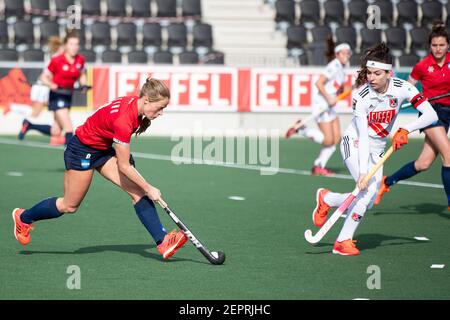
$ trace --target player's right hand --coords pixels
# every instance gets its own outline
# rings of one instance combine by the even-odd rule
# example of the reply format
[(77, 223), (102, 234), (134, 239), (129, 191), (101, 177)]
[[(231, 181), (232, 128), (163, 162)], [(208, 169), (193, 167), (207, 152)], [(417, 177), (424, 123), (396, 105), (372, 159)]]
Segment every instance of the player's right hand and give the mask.
[(327, 101), (330, 107), (334, 107), (337, 103), (338, 102), (337, 98), (333, 96), (329, 96), (328, 98), (327, 96)]
[(161, 194), (160, 190), (150, 185), (146, 191), (147, 196), (153, 201), (157, 201), (161, 199)]

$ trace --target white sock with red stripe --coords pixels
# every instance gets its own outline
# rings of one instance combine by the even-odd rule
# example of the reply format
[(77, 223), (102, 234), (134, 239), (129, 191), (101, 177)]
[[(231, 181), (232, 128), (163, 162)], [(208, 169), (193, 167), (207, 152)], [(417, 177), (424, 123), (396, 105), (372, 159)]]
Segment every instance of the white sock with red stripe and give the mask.
[(336, 146), (332, 145), (334, 146), (323, 146), (318, 157), (314, 162), (314, 165), (322, 168), (326, 168), (325, 167), (328, 161), (332, 155), (335, 151), (336, 150)]
[(347, 216), (345, 222), (341, 231), (337, 239), (338, 243), (349, 239), (353, 239), (354, 234), (362, 219), (367, 209), (365, 205), (357, 203), (350, 207), (347, 212)]
[(329, 192), (325, 195), (324, 199), (325, 203), (330, 206), (333, 207), (339, 207), (345, 200), (350, 194), (351, 193), (343, 193), (345, 194)]
[(300, 130), (299, 133), (319, 144), (322, 144), (324, 137), (323, 133), (319, 130), (314, 128), (305, 128), (307, 129)]

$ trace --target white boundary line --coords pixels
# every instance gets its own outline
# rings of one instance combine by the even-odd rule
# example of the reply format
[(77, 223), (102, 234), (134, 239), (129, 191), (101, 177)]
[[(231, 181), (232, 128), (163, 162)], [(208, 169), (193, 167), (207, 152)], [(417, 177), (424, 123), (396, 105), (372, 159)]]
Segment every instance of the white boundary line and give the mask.
[[(205, 160), (201, 159), (177, 157), (172, 157), (167, 155), (132, 152), (134, 158), (138, 158), (167, 161), (173, 161), (193, 163), (198, 163), (198, 164), (233, 168), (258, 171), (265, 170), (269, 170), (272, 168), (262, 166), (230, 163)], [(58, 150), (63, 150), (63, 146), (52, 146), (46, 143), (27, 141), (20, 141), (0, 138), (0, 144), (31, 147)], [(443, 185), (437, 184), (416, 182), (412, 181), (400, 181), (399, 184), (430, 188), (443, 189)], [(276, 171), (281, 173), (310, 176), (311, 172), (308, 170), (304, 170), (285, 168), (278, 168)], [(354, 179), (349, 175), (337, 174), (328, 178), (332, 178), (350, 180)]]

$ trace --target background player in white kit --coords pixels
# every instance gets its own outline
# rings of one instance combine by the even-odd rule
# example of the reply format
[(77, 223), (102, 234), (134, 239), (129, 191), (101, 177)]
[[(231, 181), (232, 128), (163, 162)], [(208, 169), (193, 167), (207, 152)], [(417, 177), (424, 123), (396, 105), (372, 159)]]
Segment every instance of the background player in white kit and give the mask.
[(351, 47), (346, 43), (342, 43), (336, 46), (332, 39), (328, 39), (328, 44), (327, 57), (330, 62), (326, 66), (325, 70), (316, 83), (318, 91), (313, 98), (312, 110), (313, 114), (317, 114), (316, 121), (319, 129), (302, 127), (297, 132), (303, 135), (322, 145), (319, 155), (315, 160), (312, 169), (312, 174), (328, 176), (336, 174), (331, 170), (326, 168), (326, 164), (336, 150), (336, 146), (339, 142), (341, 138), (340, 126), (339, 119), (336, 112), (333, 107), (338, 103), (337, 96), (343, 89), (346, 75), (345, 69), (348, 64), (351, 54)]
[[(381, 43), (366, 51), (362, 59), (362, 63), (356, 83), (357, 89), (352, 96), (352, 101), (354, 117), (345, 132), (341, 144), (341, 154), (346, 165), (361, 191), (349, 207), (344, 225), (333, 247), (333, 253), (344, 255), (359, 255), (353, 236), (367, 209), (372, 208), (382, 177), (382, 167), (366, 184), (363, 180), (369, 170), (382, 158), (387, 138), (393, 126), (402, 102), (407, 99), (422, 115), (416, 120), (398, 129), (393, 138), (392, 143), (395, 150), (400, 149), (402, 145), (407, 144), (409, 133), (427, 126), (438, 120), (436, 113), (428, 102), (413, 85), (403, 80), (391, 76), (392, 58), (386, 45)], [(331, 193), (333, 192), (320, 188), (316, 194), (317, 205), (313, 213), (313, 221), (316, 226), (321, 226), (325, 223), (327, 213), (330, 207), (339, 206), (350, 194)]]

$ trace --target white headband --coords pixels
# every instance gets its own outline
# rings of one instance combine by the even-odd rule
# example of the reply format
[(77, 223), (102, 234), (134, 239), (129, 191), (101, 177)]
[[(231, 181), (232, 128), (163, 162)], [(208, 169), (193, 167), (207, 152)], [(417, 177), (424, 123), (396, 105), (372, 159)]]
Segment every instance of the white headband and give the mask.
[(337, 53), (342, 50), (347, 49), (351, 51), (351, 49), (349, 45), (350, 44), (345, 43), (341, 43), (343, 44), (340, 44), (334, 48), (334, 53)]
[(375, 61), (371, 60), (368, 60), (366, 64), (366, 67), (372, 67), (381, 69), (386, 70), (391, 70), (392, 68), (392, 64), (388, 64)]

